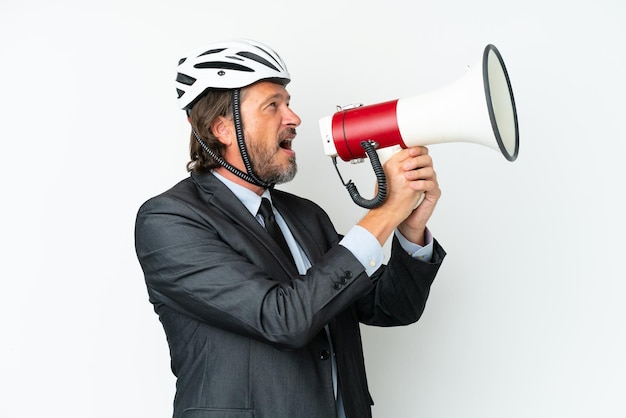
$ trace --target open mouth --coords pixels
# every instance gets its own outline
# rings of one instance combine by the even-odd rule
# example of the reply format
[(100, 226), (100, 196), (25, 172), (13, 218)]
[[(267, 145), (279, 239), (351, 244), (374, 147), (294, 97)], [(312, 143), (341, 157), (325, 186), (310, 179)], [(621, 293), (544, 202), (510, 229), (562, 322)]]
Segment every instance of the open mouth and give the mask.
[(291, 150), (292, 146), (292, 140), (290, 139), (285, 139), (279, 143), (280, 148), (288, 150)]

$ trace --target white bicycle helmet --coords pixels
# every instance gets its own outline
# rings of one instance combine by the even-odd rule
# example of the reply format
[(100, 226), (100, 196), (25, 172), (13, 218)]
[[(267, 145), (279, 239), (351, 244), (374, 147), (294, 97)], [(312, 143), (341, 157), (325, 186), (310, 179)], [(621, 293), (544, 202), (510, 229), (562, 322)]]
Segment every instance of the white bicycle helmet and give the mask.
[(291, 80), (285, 64), (278, 54), (268, 46), (256, 41), (245, 39), (237, 39), (213, 44), (203, 49), (194, 51), (179, 60), (176, 82), (176, 88), (178, 95), (177, 103), (182, 110), (189, 110), (197, 100), (210, 88), (229, 89), (240, 89), (262, 80), (270, 80), (285, 85)]

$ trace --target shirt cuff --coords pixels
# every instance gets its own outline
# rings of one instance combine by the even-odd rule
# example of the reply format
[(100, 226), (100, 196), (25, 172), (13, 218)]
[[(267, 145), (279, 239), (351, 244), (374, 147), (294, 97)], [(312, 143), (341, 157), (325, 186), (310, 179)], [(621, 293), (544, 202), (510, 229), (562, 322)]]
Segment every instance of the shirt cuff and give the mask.
[(384, 255), (383, 250), (378, 241), (369, 231), (358, 225), (354, 225), (348, 232), (339, 243), (350, 251), (359, 261), (363, 265), (368, 276), (371, 276), (382, 264), (384, 260)]
[(423, 246), (413, 243), (408, 240), (396, 229), (395, 234), (402, 248), (411, 256), (421, 261), (430, 262), (432, 258), (433, 252), (433, 238), (431, 233), (428, 228), (426, 228), (424, 237), (425, 241), (425, 245)]

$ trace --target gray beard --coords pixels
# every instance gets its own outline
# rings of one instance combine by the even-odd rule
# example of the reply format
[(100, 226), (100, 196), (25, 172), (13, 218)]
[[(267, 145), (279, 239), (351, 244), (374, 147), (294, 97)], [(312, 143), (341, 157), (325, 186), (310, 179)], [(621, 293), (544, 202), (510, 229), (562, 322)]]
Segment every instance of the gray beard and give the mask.
[(297, 172), (297, 164), (295, 158), (291, 158), (290, 161), (290, 165), (286, 168), (282, 168), (261, 162), (261, 165), (257, 161), (259, 160), (253, 160), (253, 168), (257, 176), (266, 183), (275, 184), (282, 184), (293, 180)]

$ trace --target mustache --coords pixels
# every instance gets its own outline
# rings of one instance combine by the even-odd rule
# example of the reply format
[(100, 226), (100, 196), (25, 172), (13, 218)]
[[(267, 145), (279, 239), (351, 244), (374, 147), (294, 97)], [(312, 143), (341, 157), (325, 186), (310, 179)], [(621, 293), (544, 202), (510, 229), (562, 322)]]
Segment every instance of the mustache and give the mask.
[(281, 141), (287, 139), (295, 137), (297, 134), (296, 129), (294, 128), (287, 128), (279, 134), (279, 138)]

